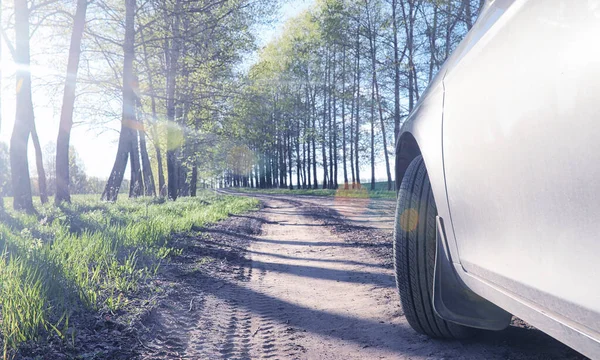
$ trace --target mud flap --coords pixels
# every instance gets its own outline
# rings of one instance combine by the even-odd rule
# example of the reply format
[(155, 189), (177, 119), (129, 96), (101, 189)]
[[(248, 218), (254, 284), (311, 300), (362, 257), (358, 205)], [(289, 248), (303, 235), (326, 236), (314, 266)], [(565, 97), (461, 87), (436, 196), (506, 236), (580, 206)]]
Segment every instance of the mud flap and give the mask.
[(471, 327), (489, 330), (501, 330), (507, 327), (510, 323), (512, 315), (485, 299), (476, 294), (465, 285), (456, 272), (448, 249), (443, 220), (439, 215), (436, 219), (437, 235), (437, 246), (434, 277), (433, 306), (436, 313), (445, 320)]

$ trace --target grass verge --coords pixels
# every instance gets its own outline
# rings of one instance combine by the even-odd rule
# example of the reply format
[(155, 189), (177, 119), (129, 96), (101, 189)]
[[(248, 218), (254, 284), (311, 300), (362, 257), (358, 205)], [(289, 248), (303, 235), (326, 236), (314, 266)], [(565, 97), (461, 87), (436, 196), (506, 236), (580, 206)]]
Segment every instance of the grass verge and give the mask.
[(9, 200), (0, 220), (0, 339), (5, 356), (24, 342), (38, 339), (43, 333), (53, 333), (62, 338), (71, 333), (69, 319), (73, 312), (83, 309), (115, 311), (127, 304), (127, 293), (135, 292), (138, 287), (154, 275), (163, 261), (167, 261), (168, 255), (182, 251), (169, 244), (172, 234), (186, 232), (226, 218), (230, 214), (238, 214), (257, 207), (257, 200), (242, 197), (226, 196), (203, 191), (197, 198), (181, 198), (174, 202), (166, 202), (154, 199), (120, 200), (115, 203), (102, 203), (94, 196), (75, 196), (72, 204), (59, 207), (37, 206), (38, 216), (26, 215), (9, 210)]
[(280, 188), (276, 189), (266, 189), (244, 188), (235, 188), (236, 191), (247, 193), (277, 194), (286, 195), (304, 195), (321, 196), (336, 197), (359, 198), (388, 199), (396, 199), (396, 192), (378, 189), (374, 190), (369, 190), (364, 186), (360, 189), (296, 189), (292, 190)]

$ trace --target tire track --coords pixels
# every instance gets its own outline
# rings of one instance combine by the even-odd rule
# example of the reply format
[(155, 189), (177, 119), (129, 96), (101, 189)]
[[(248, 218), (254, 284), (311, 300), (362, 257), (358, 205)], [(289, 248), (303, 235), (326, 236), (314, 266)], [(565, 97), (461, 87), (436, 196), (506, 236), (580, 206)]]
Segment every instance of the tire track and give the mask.
[[(499, 333), (487, 333), (470, 342), (441, 342), (419, 335), (409, 327), (400, 307), (392, 270), (387, 259), (372, 250), (382, 248), (382, 253), (390, 250), (385, 240), (389, 236), (363, 228), (342, 231), (346, 225), (326, 209), (307, 203), (268, 198), (262, 212), (227, 220), (214, 228), (204, 230), (204, 236), (194, 238), (195, 245), (184, 249), (185, 262), (171, 267), (179, 270), (169, 278), (176, 289), (154, 312), (148, 326), (153, 335), (147, 342), (142, 359), (377, 359), (408, 359), (483, 358), (495, 360), (507, 359), (580, 359), (578, 355), (539, 332), (515, 327)], [(265, 226), (261, 237), (256, 227), (245, 225), (249, 220)]]
[(271, 359), (275, 358), (278, 359), (283, 358), (290, 359), (297, 358), (297, 348), (293, 338), (290, 326), (281, 320), (285, 316), (284, 309), (280, 307), (273, 301), (269, 290), (265, 284), (264, 280), (269, 274), (267, 270), (261, 268), (258, 276), (256, 280), (250, 283), (250, 289), (252, 294), (258, 294), (255, 296), (251, 296), (246, 306), (254, 309), (257, 316), (256, 329), (253, 334), (253, 354), (252, 358)]
[[(198, 310), (190, 309), (185, 309), (185, 304), (193, 304), (194, 296), (187, 296), (178, 297), (176, 300), (165, 301), (162, 305), (155, 309), (151, 315), (152, 322), (149, 327), (150, 331), (155, 334), (154, 340), (148, 344), (144, 345), (146, 353), (141, 356), (142, 359), (155, 360), (169, 358), (181, 358), (185, 352), (189, 342), (189, 334), (193, 333), (195, 327), (193, 323), (189, 321), (191, 310), (198, 314)], [(195, 303), (195, 309), (201, 308), (204, 304), (203, 299), (201, 298)]]
[(148, 329), (153, 336), (152, 340), (145, 344), (140, 359), (262, 359), (297, 358), (296, 354), (298, 347), (293, 343), (292, 330), (281, 320), (282, 316), (271, 298), (265, 295), (269, 289), (263, 283), (269, 272), (263, 268), (256, 269), (250, 258), (243, 258), (218, 272), (210, 272), (210, 276), (194, 273), (178, 274), (178, 278), (186, 279), (188, 285), (173, 294), (151, 313)]

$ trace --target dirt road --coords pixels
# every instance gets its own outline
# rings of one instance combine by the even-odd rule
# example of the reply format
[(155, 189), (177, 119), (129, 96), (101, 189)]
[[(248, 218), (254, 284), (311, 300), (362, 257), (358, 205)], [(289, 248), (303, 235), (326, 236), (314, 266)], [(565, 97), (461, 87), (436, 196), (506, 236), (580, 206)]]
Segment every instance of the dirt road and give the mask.
[(305, 205), (311, 205), (329, 209), (334, 211), (347, 222), (357, 226), (365, 226), (381, 230), (393, 231), (395, 208), (395, 200), (387, 199), (377, 199), (338, 197), (334, 196), (330, 197), (303, 195), (295, 196), (273, 195), (254, 195), (263, 200), (267, 200), (298, 201)]
[[(473, 340), (459, 342), (437, 341), (417, 334), (408, 326), (400, 307), (391, 266), (391, 232), (386, 229), (386, 221), (380, 221), (379, 230), (357, 227), (352, 224), (368, 225), (381, 219), (361, 218), (360, 209), (374, 209), (362, 200), (346, 199), (340, 202), (333, 199), (277, 196), (259, 196), (264, 206), (261, 212), (235, 217), (205, 231), (206, 237), (190, 239), (182, 257), (167, 277), (172, 289), (171, 294), (146, 322), (152, 336), (145, 339), (141, 358), (245, 359), (249, 358), (322, 359), (580, 359), (580, 355), (535, 329), (513, 326), (502, 332), (484, 332)], [(345, 210), (351, 225), (339, 217)]]

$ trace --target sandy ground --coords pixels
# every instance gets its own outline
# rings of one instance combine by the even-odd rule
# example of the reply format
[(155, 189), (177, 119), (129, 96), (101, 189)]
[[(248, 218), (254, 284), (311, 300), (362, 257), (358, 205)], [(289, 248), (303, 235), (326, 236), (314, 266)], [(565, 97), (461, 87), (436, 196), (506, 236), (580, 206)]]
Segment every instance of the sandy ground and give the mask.
[(149, 336), (140, 340), (144, 344), (139, 358), (150, 359), (179, 358), (202, 359), (248, 359), (253, 358), (292, 359), (578, 359), (583, 357), (539, 331), (523, 325), (512, 326), (502, 332), (483, 332), (474, 339), (458, 342), (432, 340), (413, 331), (403, 316), (395, 286), (391, 261), (390, 216), (386, 215), (394, 205), (389, 201), (373, 202), (369, 200), (274, 196), (258, 196), (265, 206), (258, 212), (233, 218), (205, 231), (206, 238), (191, 239), (183, 260), (174, 264), (169, 279), (173, 291), (145, 322)]
[(300, 201), (304, 204), (318, 206), (333, 210), (347, 222), (357, 226), (364, 226), (381, 230), (393, 230), (396, 201), (389, 199), (366, 199), (342, 197), (330, 197), (303, 195), (295, 196), (273, 195), (255, 195), (261, 199), (274, 200), (278, 199)]

